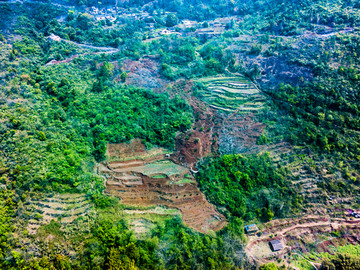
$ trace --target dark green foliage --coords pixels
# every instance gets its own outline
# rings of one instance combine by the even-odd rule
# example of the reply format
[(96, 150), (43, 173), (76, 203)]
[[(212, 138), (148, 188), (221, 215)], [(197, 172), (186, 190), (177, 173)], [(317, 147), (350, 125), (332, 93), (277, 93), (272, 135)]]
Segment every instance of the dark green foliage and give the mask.
[(93, 92), (98, 93), (105, 91), (106, 87), (105, 89), (105, 83), (103, 78), (100, 78), (96, 80), (93, 85), (92, 90)]
[[(89, 14), (85, 13), (80, 13), (77, 17), (76, 19), (77, 27), (83, 30), (86, 30), (92, 27), (92, 18)], [(70, 19), (70, 17), (67, 18)]]
[(360, 268), (360, 259), (359, 257), (355, 257), (347, 254), (338, 254), (333, 258), (324, 260), (322, 263), (320, 270), (359, 270)]
[[(152, 238), (145, 241), (139, 241), (127, 227), (123, 220), (111, 220), (107, 218), (99, 218), (92, 228), (93, 238), (87, 239), (85, 244), (86, 248), (82, 256), (83, 260), (82, 265), (84, 269), (85, 266), (91, 269), (134, 269), (129, 266), (135, 266), (141, 269), (158, 269), (161, 265), (161, 261), (158, 255), (156, 254), (157, 242), (157, 238)], [(118, 267), (122, 266), (126, 268), (111, 268), (115, 266)]]
[(276, 265), (275, 263), (270, 263), (263, 265), (258, 269), (261, 270), (277, 270), (279, 269)]
[[(160, 226), (155, 229), (152, 236), (159, 239), (159, 248), (161, 256), (164, 258), (164, 263), (165, 269), (190, 269), (195, 266), (195, 265), (201, 269), (230, 269), (233, 267), (238, 267), (244, 265), (245, 261), (241, 255), (243, 252), (241, 244), (238, 239), (231, 232), (227, 231), (220, 237), (214, 237), (207, 235), (196, 233), (182, 225), (179, 217), (166, 222), (164, 226)], [(231, 259), (235, 252), (241, 259), (238, 261)]]
[(61, 228), (61, 224), (60, 223), (55, 221), (56, 220), (52, 220), (49, 224), (47, 224), (43, 227), (42, 228), (46, 233), (54, 235), (62, 235), (63, 233), (60, 228)]
[(226, 50), (224, 45), (219, 42), (210, 42), (199, 49), (199, 40), (194, 38), (171, 37), (173, 38), (164, 37), (159, 40), (152, 42), (150, 48), (154, 52), (159, 54), (162, 65), (160, 70), (162, 75), (166, 78), (172, 80), (182, 77), (185, 78), (189, 78), (220, 74), (224, 72), (226, 68), (234, 71), (234, 65), (236, 62), (236, 56), (228, 50)]
[(4, 181), (6, 181), (6, 177), (1, 177), (0, 180), (0, 222), (0, 268), (5, 269), (11, 265), (5, 260), (9, 253), (11, 249), (11, 245), (8, 241), (9, 237), (14, 230), (15, 229), (14, 225), (11, 220), (14, 216), (16, 207), (17, 207), (18, 198), (14, 193), (10, 191), (4, 190)]
[(92, 135), (94, 139), (95, 157), (99, 160), (103, 159), (105, 151), (105, 145), (107, 142), (116, 143), (124, 142), (138, 137), (146, 139), (149, 143), (165, 146), (171, 148), (174, 146), (174, 136), (176, 131), (184, 131), (190, 127), (191, 123), (191, 116), (188, 105), (183, 101), (179, 99), (170, 99), (163, 95), (158, 95), (146, 90), (131, 88), (122, 88), (115, 90), (110, 90), (104, 93), (89, 95), (88, 97), (80, 98), (77, 106), (69, 109), (69, 113), (75, 117), (81, 119), (84, 115), (83, 121), (86, 121), (92, 131)]
[(225, 155), (220, 158), (209, 160), (203, 164), (197, 178), (201, 189), (205, 194), (209, 200), (218, 206), (226, 208), (225, 214), (232, 215), (247, 219), (251, 219), (257, 216), (265, 220), (270, 220), (275, 216), (280, 217), (288, 214), (290, 208), (296, 205), (298, 199), (294, 192), (290, 187), (285, 172), (275, 168), (269, 156), (265, 154), (255, 156)]
[(260, 145), (264, 145), (268, 143), (269, 141), (269, 139), (263, 134), (261, 134), (257, 141), (257, 144)]
[(207, 70), (207, 74), (210, 75), (214, 75), (222, 72), (223, 71), (223, 67), (220, 62), (217, 59), (211, 58), (205, 62), (205, 66)]
[(128, 75), (126, 72), (122, 72), (121, 74), (121, 78), (120, 76), (122, 82), (125, 82)]
[(168, 27), (172, 27), (176, 25), (178, 20), (177, 19), (176, 15), (172, 14), (168, 14), (166, 18), (166, 26)]
[(255, 45), (253, 45), (250, 49), (249, 54), (258, 55), (260, 54), (262, 50), (262, 46), (259, 44)]
[(93, 194), (91, 198), (95, 206), (102, 209), (111, 207), (111, 206), (116, 204), (118, 201), (118, 199), (114, 197), (111, 197), (107, 195), (101, 194)]

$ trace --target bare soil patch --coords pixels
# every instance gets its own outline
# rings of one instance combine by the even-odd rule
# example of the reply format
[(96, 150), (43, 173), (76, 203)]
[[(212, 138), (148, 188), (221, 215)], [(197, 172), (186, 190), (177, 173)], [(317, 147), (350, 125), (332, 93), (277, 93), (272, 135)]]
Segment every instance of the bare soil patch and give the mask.
[[(159, 71), (160, 67), (159, 63), (150, 57), (146, 57), (136, 61), (128, 59), (122, 62), (122, 67), (124, 71), (128, 73), (128, 77), (126, 79), (126, 84), (143, 88), (150, 89), (156, 92), (164, 92), (169, 83), (170, 82), (160, 77)], [(120, 81), (120, 76), (116, 80)]]
[[(300, 218), (286, 219), (276, 220), (266, 223), (261, 235), (255, 236), (249, 236), (249, 241), (246, 248), (246, 252), (249, 258), (255, 262), (261, 264), (270, 260), (274, 260), (280, 258), (285, 259), (287, 252), (293, 253), (298, 252), (305, 253), (313, 251), (309, 248), (314, 245), (317, 252), (330, 252), (329, 246), (334, 246), (343, 245), (347, 243), (354, 244), (359, 243), (360, 219), (351, 219), (345, 215), (340, 218), (335, 218), (328, 215), (326, 216), (311, 215)], [(269, 242), (275, 239), (281, 240), (284, 247), (281, 251), (276, 252), (272, 252), (269, 246)], [(339, 238), (334, 237), (332, 233), (339, 230), (345, 233), (345, 237)]]
[[(226, 224), (225, 217), (220, 214), (213, 205), (209, 203), (198, 188), (190, 171), (185, 167), (175, 164), (172, 159), (173, 155), (169, 156), (159, 155), (150, 157), (145, 148), (141, 140), (133, 140), (129, 144), (109, 145), (108, 149), (110, 160), (113, 159), (115, 153), (119, 154), (116, 160), (123, 160), (124, 164), (130, 160), (138, 159), (140, 156), (143, 157), (143, 165), (136, 164), (132, 167), (126, 167), (120, 170), (112, 169), (116, 166), (122, 166), (122, 161), (108, 162), (98, 167), (98, 172), (106, 177), (105, 192), (112, 195), (119, 197), (124, 204), (131, 205), (139, 205), (143, 206), (160, 205), (178, 209), (181, 213), (185, 224), (198, 231), (205, 233), (211, 230), (216, 231), (222, 229)], [(181, 181), (184, 179), (192, 180), (194, 181)], [(159, 161), (160, 157), (164, 160)]]

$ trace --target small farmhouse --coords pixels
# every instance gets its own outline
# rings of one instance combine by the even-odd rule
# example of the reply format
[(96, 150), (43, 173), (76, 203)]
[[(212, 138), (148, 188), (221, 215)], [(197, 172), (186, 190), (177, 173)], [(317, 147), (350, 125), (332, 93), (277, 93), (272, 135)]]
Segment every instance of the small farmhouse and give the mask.
[(283, 246), (280, 240), (272, 240), (274, 241), (270, 241), (269, 243), (272, 250), (273, 251), (275, 252), (276, 251), (282, 250), (283, 248)]
[(258, 230), (258, 226), (257, 228), (256, 224), (250, 224), (252, 225), (248, 225), (244, 227), (245, 231), (247, 234), (256, 233)]

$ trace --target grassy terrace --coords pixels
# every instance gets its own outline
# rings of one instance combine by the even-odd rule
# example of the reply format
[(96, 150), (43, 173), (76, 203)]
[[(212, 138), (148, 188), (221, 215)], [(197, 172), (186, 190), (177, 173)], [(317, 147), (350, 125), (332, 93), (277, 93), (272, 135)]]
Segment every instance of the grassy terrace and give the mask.
[(163, 174), (170, 176), (178, 174), (180, 175), (186, 173), (188, 170), (184, 167), (178, 165), (170, 161), (159, 161), (161, 162), (156, 162), (145, 166), (133, 168), (132, 170), (135, 171), (135, 170), (142, 173), (146, 175)]
[(204, 87), (199, 93), (202, 98), (213, 108), (225, 112), (233, 113), (237, 110), (240, 113), (251, 113), (263, 108), (264, 102), (264, 98), (256, 87), (245, 77), (209, 77), (197, 80), (197, 82), (202, 84)]
[(30, 233), (35, 233), (38, 228), (42, 225), (46, 224), (52, 220), (57, 220), (64, 224), (72, 222), (79, 217), (88, 214), (91, 208), (89, 200), (82, 194), (63, 194), (50, 197), (48, 197), (41, 200), (35, 200), (29, 201), (26, 205), (26, 210), (30, 215), (29, 224), (28, 229)]

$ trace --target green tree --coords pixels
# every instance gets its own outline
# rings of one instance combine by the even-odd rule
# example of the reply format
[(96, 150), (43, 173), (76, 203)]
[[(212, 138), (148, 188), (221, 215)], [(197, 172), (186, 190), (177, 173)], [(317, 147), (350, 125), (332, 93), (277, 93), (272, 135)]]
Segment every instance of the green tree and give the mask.
[(168, 14), (166, 18), (166, 25), (167, 27), (171, 27), (175, 26), (178, 22), (178, 19), (176, 15), (171, 13), (172, 14)]
[(16, 58), (15, 54), (11, 51), (9, 55), (9, 60), (12, 61), (16, 59)]
[(77, 23), (79, 28), (83, 30), (89, 30), (93, 25), (92, 20), (92, 16), (87, 13), (80, 13), (77, 18)]
[(322, 263), (320, 270), (360, 270), (360, 257), (350, 256), (352, 255), (346, 254), (338, 254), (333, 258), (329, 259), (325, 259)]
[(123, 261), (121, 259), (121, 254), (119, 250), (115, 248), (111, 248), (110, 251), (110, 253), (108, 257), (107, 268), (109, 270), (135, 270), (137, 269), (135, 266), (135, 262), (136, 261), (127, 259)]
[(105, 79), (106, 80), (110, 78), (113, 75), (114, 65), (106, 61), (105, 61), (101, 67), (100, 68), (98, 75), (98, 77), (101, 77)]
[(223, 70), (223, 68), (221, 64), (218, 60), (214, 58), (211, 58), (205, 62), (205, 67), (206, 67), (209, 74), (209, 75), (213, 75), (219, 73), (221, 73)]
[(125, 71), (123, 72), (122, 72), (120, 77), (122, 82), (124, 83), (125, 82), (128, 75)]
[(258, 269), (261, 270), (276, 270), (280, 269), (274, 264), (276, 263), (270, 263), (263, 265)]

